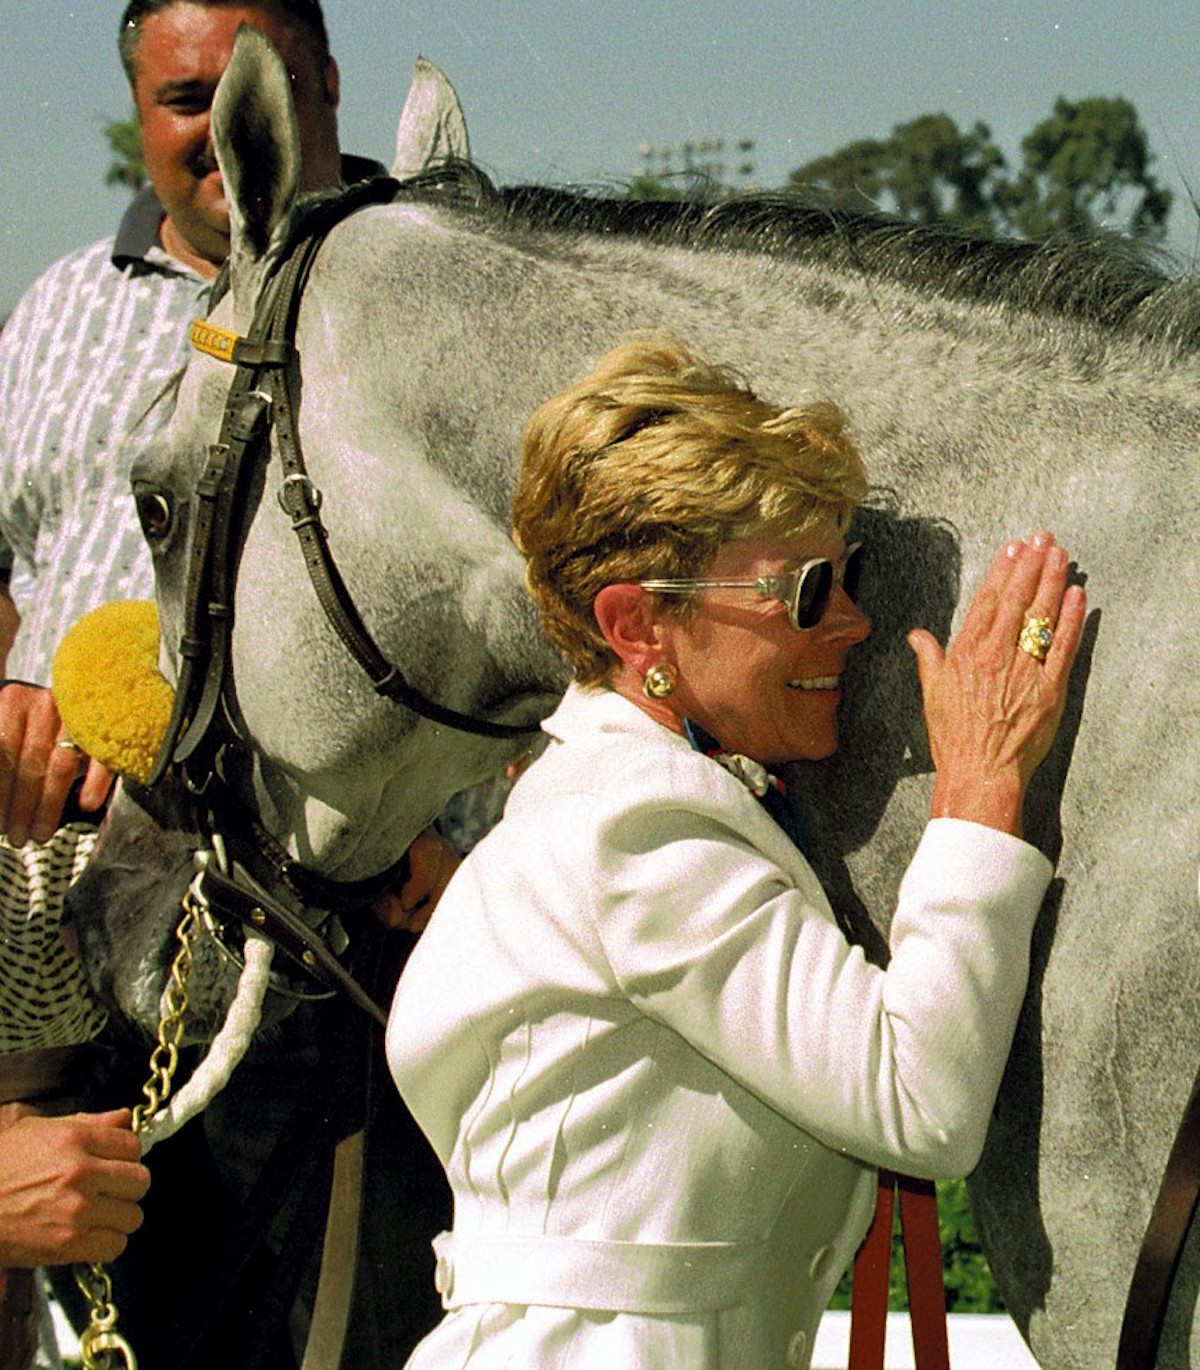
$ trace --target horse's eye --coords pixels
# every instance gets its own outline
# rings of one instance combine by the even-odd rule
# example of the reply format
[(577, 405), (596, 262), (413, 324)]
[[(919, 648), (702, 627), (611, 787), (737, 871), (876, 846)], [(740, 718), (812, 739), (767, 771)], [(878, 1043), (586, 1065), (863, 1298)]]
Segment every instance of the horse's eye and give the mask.
[(173, 508), (168, 498), (158, 490), (144, 490), (136, 493), (136, 504), (139, 520), (144, 534), (150, 542), (162, 541), (170, 533), (174, 519)]

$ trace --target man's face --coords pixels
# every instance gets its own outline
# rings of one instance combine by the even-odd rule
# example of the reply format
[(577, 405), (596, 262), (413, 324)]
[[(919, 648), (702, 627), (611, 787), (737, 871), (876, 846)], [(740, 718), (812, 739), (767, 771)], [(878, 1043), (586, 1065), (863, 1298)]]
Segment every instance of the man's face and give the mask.
[(278, 50), (289, 72), (302, 145), (304, 189), (314, 189), (338, 183), (339, 174), (336, 116), (338, 72), (332, 60), (323, 71), (302, 30), (265, 4), (206, 6), (180, 0), (144, 18), (134, 53), (134, 100), (141, 122), (146, 170), (168, 216), (163, 228), (163, 245), (182, 258), (198, 257), (215, 266), (224, 261), (229, 252), (229, 213), (210, 138), (210, 111), (215, 88), (229, 60), (239, 26), (246, 22), (263, 32)]

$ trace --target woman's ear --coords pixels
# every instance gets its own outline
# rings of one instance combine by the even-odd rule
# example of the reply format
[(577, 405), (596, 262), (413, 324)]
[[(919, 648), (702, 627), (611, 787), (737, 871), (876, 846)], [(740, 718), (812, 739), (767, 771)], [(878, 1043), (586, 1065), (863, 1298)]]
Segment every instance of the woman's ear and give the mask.
[(604, 586), (595, 597), (593, 611), (598, 627), (612, 651), (642, 679), (653, 666), (664, 662), (664, 634), (655, 610), (653, 596), (634, 583), (618, 583)]

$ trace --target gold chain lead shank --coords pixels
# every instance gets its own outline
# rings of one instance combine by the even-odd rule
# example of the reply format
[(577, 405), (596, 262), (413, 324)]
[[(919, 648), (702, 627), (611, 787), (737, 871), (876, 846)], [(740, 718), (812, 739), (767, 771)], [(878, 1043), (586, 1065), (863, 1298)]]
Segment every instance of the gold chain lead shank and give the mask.
[[(188, 1006), (187, 981), (194, 963), (194, 946), (203, 928), (203, 904), (191, 887), (182, 900), (182, 914), (175, 934), (179, 945), (171, 966), (156, 1043), (150, 1058), (151, 1075), (143, 1087), (144, 1101), (133, 1109), (132, 1129), (136, 1135), (144, 1131), (169, 1098), (177, 1066), (184, 1019)], [(75, 1278), (89, 1305), (89, 1325), (80, 1338), (82, 1370), (137, 1370), (137, 1359), (128, 1341), (116, 1330), (117, 1310), (113, 1301), (111, 1281), (102, 1263), (93, 1263), (75, 1267)]]

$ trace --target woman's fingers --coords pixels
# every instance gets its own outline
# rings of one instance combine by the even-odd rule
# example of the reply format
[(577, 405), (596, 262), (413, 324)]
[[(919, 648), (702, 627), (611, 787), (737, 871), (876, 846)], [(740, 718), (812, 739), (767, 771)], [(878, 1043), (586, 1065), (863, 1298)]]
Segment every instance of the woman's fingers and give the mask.
[(1064, 709), (1067, 681), (1082, 634), (1087, 599), (1081, 586), (1069, 586), (1070, 557), (1049, 533), (1038, 533), (1025, 542), (1010, 543), (999, 551), (964, 617), (963, 626), (944, 653), (925, 630), (915, 630), (908, 639), (916, 655), (933, 759), (939, 775), (935, 791), (935, 813), (973, 819), (1018, 832), (1026, 785), (1051, 746)]

